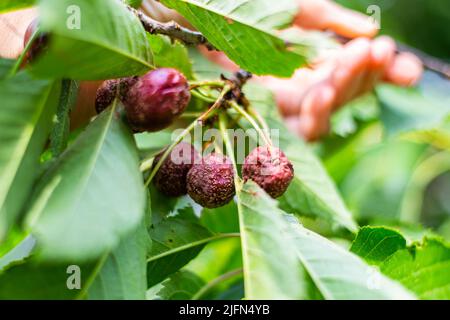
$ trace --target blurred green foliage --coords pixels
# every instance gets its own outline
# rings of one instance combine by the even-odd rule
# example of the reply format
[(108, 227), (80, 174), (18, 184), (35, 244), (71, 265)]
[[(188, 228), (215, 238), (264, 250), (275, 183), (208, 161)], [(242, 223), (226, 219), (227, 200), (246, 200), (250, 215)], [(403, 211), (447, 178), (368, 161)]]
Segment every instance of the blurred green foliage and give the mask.
[(356, 10), (367, 13), (367, 8), (372, 5), (378, 5), (381, 9), (381, 33), (391, 35), (400, 41), (424, 51), (432, 55), (446, 59), (450, 59), (450, 5), (448, 0), (434, 0), (430, 1), (422, 0), (337, 0), (337, 2)]

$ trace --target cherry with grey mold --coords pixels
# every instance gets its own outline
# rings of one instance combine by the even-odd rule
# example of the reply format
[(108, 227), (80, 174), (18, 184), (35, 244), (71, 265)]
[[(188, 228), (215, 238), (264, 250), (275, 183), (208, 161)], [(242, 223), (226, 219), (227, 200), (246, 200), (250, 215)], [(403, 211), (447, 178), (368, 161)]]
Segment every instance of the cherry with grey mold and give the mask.
[(97, 90), (95, 103), (95, 107), (98, 114), (99, 114), (110, 106), (113, 102), (116, 96), (119, 95), (119, 99), (123, 101), (129, 90), (137, 81), (137, 77), (128, 77), (128, 78), (105, 80), (102, 84)]
[(245, 159), (242, 169), (242, 174), (244, 181), (252, 180), (268, 193), (273, 198), (277, 198), (281, 196), (285, 193), (294, 177), (294, 171), (293, 166), (284, 153), (278, 148), (267, 146), (260, 146), (252, 151)]
[(234, 175), (233, 167), (230, 159), (222, 154), (213, 153), (204, 157), (200, 163), (193, 166), (189, 172), (187, 178), (187, 190), (190, 197), (197, 203), (206, 208), (216, 208), (221, 207), (229, 203), (233, 198), (235, 194)]
[(172, 124), (185, 110), (190, 100), (191, 96), (188, 82), (184, 75), (175, 69), (169, 68), (159, 68), (148, 73), (137, 79), (136, 83), (132, 86), (123, 100), (129, 124), (135, 132), (155, 132), (166, 128)]
[[(179, 197), (187, 194), (187, 176), (189, 171), (195, 163), (199, 163), (201, 158), (200, 155), (193, 145), (185, 142), (182, 142), (176, 146), (162, 164), (154, 177), (153, 182), (157, 190), (170, 197)], [(153, 169), (159, 161), (165, 152), (163, 151), (155, 157), (153, 164)]]

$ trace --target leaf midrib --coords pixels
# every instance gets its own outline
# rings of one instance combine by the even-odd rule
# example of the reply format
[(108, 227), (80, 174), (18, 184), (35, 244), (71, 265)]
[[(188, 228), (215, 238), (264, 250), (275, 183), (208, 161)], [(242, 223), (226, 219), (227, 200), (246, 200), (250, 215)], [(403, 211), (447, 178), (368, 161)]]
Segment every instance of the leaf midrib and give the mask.
[[(131, 55), (127, 52), (122, 50), (122, 48), (118, 48), (112, 47), (105, 43), (99, 42), (93, 42), (97, 40), (98, 39), (87, 39), (76, 37), (70, 37), (66, 35), (60, 34), (59, 35), (60, 37), (66, 39), (71, 40), (75, 40), (88, 45), (93, 45), (107, 50), (128, 58), (143, 65), (152, 69), (156, 67), (152, 64), (151, 64), (144, 60), (142, 60), (138, 57), (133, 55)], [(153, 53), (150, 49), (149, 51), (153, 56)]]
[[(206, 238), (192, 242), (172, 249), (155, 255), (148, 258), (147, 259), (147, 263), (172, 255), (179, 252), (194, 248), (206, 243), (217, 240), (231, 237), (235, 237), (239, 236), (236, 234), (231, 233), (227, 234), (219, 234)], [(153, 241), (158, 243), (162, 245), (163, 246), (167, 247), (165, 244), (158, 240), (153, 239)]]
[[(99, 138), (95, 148), (96, 152), (92, 152), (91, 155), (92, 155), (91, 160), (87, 163), (85, 167), (89, 169), (85, 171), (87, 173), (85, 178), (81, 180), (76, 191), (77, 196), (75, 198), (79, 200), (90, 180), (98, 158), (99, 152), (102, 148), (103, 143), (104, 141), (114, 113), (115, 107), (116, 109), (117, 100), (115, 100), (108, 119), (101, 134)], [(40, 218), (44, 212), (43, 208), (37, 213), (33, 219), (38, 225)], [(74, 207), (70, 211), (70, 216), (72, 216), (76, 211)], [(64, 224), (63, 228), (65, 230), (71, 225)], [(55, 163), (55, 170), (58, 171), (58, 167), (59, 163)], [(59, 232), (64, 232), (61, 228)], [(78, 201), (73, 202), (78, 204)]]

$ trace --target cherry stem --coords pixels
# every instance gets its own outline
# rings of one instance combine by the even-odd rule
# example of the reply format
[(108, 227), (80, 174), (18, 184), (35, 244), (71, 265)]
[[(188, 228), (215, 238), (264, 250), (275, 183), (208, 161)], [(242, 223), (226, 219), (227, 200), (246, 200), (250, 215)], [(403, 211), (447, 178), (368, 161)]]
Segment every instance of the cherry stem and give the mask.
[(233, 146), (232, 145), (230, 138), (227, 131), (227, 123), (228, 125), (227, 117), (227, 113), (223, 113), (219, 115), (219, 128), (221, 132), (225, 145), (227, 153), (231, 160), (233, 166), (234, 172), (234, 176), (235, 188), (237, 189), (241, 187), (242, 183), (240, 178), (238, 174), (238, 167), (236, 163)]
[[(169, 157), (170, 154), (177, 145), (198, 125), (203, 125), (204, 121), (211, 117), (224, 103), (224, 96), (232, 89), (228, 86), (225, 86), (222, 91), (219, 97), (212, 107), (195, 120), (177, 136), (173, 142), (165, 151), (158, 162), (153, 168), (145, 184), (145, 187), (148, 187), (165, 160)], [(145, 168), (149, 166), (148, 160), (144, 160), (143, 164), (146, 166), (140, 168)]]
[(201, 116), (203, 114), (200, 112), (187, 112), (183, 113), (180, 117), (181, 118), (197, 118)]
[(206, 102), (211, 103), (213, 103), (217, 100), (212, 98), (208, 96), (207, 96), (200, 92), (192, 89), (191, 94), (194, 96)]
[[(150, 175), (145, 184), (145, 187), (148, 187), (158, 171), (161, 167), (163, 163), (168, 157), (175, 147), (192, 131), (195, 127), (201, 123), (197, 118), (195, 121), (191, 123), (188, 127), (184, 129), (182, 133), (178, 135), (172, 144), (166, 149), (161, 158), (156, 164), (150, 174)], [(148, 161), (144, 161), (145, 164)]]
[(254, 107), (250, 106), (248, 110), (249, 110), (249, 114), (251, 114), (260, 124), (268, 137), (270, 137), (270, 129), (267, 123), (263, 117), (261, 115)]
[(272, 146), (272, 142), (267, 134), (261, 128), (252, 116), (234, 101), (230, 101), (229, 103), (233, 109), (246, 118), (253, 127), (257, 132), (263, 139), (267, 146)]
[(215, 87), (222, 88), (225, 86), (225, 82), (224, 81), (216, 80), (208, 80), (204, 81), (193, 81), (189, 82), (190, 91), (191, 90), (200, 87)]
[(212, 114), (213, 113), (223, 105), (225, 101), (225, 96), (231, 89), (232, 88), (228, 85), (225, 85), (219, 96), (215, 102), (199, 119), (199, 121), (203, 121), (202, 122), (209, 118)]

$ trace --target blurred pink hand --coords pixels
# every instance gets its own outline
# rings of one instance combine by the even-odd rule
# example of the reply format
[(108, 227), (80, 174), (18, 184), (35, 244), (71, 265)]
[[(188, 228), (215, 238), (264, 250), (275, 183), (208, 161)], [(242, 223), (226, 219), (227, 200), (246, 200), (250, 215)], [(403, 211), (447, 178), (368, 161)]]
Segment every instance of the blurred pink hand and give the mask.
[[(317, 140), (329, 131), (331, 114), (337, 109), (356, 97), (373, 89), (374, 85), (381, 80), (404, 86), (415, 85), (422, 75), (422, 65), (419, 59), (413, 55), (407, 53), (396, 55), (396, 46), (394, 41), (387, 37), (370, 40), (377, 32), (376, 26), (372, 24), (366, 16), (341, 7), (327, 0), (299, 0), (300, 12), (295, 21), (295, 26), (305, 29), (331, 30), (340, 35), (351, 38), (357, 38), (344, 45), (338, 52), (315, 64), (313, 68), (304, 68), (297, 70), (294, 76), (289, 79), (282, 79), (271, 77), (261, 77), (257, 79), (274, 92), (278, 106), (290, 129), (310, 141)], [(237, 68), (225, 55), (217, 52), (208, 52), (204, 50), (205, 55), (210, 59), (228, 69), (233, 70)]]

